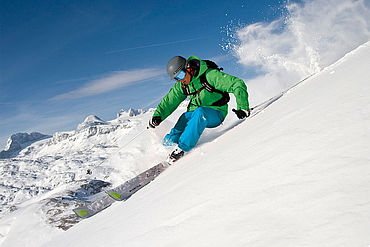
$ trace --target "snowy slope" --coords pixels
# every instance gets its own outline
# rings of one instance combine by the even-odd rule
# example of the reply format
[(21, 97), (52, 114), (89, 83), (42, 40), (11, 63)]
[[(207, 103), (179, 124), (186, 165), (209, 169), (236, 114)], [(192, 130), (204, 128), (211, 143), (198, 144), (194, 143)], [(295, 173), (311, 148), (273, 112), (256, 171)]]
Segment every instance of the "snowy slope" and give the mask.
[(115, 204), (103, 212), (82, 222), (48, 242), (43, 246), (148, 246), (275, 246), (368, 246), (370, 242), (370, 77), (370, 43), (368, 42), (292, 91), (256, 117), (244, 122), (213, 141), (202, 145), (126, 202)]
[[(370, 87), (370, 41), (349, 54), (333, 65), (296, 87), (260, 114), (237, 125), (233, 117), (229, 116), (224, 126), (213, 130), (208, 130), (201, 139), (198, 147), (127, 201), (115, 204), (93, 217), (80, 222), (65, 232), (52, 227), (41, 221), (40, 201), (64, 189), (59, 187), (30, 201), (17, 205), (19, 209), (0, 220), (0, 231), (3, 246), (232, 246), (368, 246), (370, 242)], [(81, 127), (64, 140), (65, 134), (60, 134), (61, 140), (42, 149), (31, 146), (39, 152), (32, 154), (45, 161), (52, 159), (53, 168), (45, 168), (45, 177), (55, 171), (65, 171), (63, 165), (78, 178), (82, 178), (88, 162), (98, 166), (100, 155), (106, 159), (105, 163), (93, 172), (98, 180), (108, 176), (108, 181), (114, 184), (133, 176), (165, 156), (166, 150), (159, 145), (161, 136), (167, 131), (180, 112), (164, 123), (156, 131), (146, 132), (129, 146), (118, 152), (104, 146), (113, 143), (122, 147), (144, 127), (150, 116), (150, 112), (129, 120), (120, 117), (108, 123), (90, 116)], [(71, 153), (64, 161), (53, 161), (54, 157), (61, 150)], [(71, 159), (77, 157), (91, 157), (81, 163)], [(77, 151), (80, 145), (83, 151), (77, 156), (70, 151)], [(123, 124), (130, 125), (131, 128), (123, 128)], [(88, 124), (97, 121), (99, 126)], [(89, 148), (95, 145), (94, 152)], [(114, 131), (111, 126), (118, 126)], [(96, 127), (96, 131), (89, 128)]]

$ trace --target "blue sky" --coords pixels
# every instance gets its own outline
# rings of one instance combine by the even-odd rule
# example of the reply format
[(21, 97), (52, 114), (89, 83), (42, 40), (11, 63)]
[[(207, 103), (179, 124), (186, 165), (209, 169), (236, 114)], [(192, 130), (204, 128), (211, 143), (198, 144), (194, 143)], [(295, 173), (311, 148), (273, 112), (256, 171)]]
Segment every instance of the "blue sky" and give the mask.
[(253, 70), (239, 66), (236, 59), (221, 47), (227, 42), (226, 30), (238, 27), (239, 23), (244, 25), (259, 22), (268, 22), (281, 16), (284, 1), (240, 1), (72, 1), (2, 1), (0, 8), (0, 150), (5, 144), (6, 138), (14, 133), (36, 131), (49, 134), (59, 131), (72, 130), (90, 114), (96, 115), (105, 120), (113, 120), (120, 109), (155, 107), (159, 100), (169, 89), (173, 83), (167, 77), (165, 70), (168, 60), (175, 55), (189, 56), (196, 55), (202, 58), (214, 58), (224, 67), (226, 72), (239, 76), (253, 76)]

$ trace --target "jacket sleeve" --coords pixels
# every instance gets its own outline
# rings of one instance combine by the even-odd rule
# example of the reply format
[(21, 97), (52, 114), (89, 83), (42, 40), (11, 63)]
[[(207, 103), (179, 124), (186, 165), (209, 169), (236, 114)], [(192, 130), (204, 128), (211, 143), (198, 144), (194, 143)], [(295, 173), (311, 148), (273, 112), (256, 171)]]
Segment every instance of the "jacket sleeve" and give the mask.
[(209, 70), (206, 75), (207, 81), (218, 90), (225, 91), (229, 93), (233, 93), (236, 99), (237, 105), (237, 110), (248, 110), (249, 108), (248, 94), (247, 87), (243, 80), (239, 78), (222, 72), (218, 70), (214, 69), (215, 70)]
[(187, 96), (184, 94), (181, 86), (181, 82), (176, 82), (176, 83), (171, 89), (167, 95), (163, 97), (163, 98), (157, 107), (155, 113), (154, 111), (153, 117), (156, 116), (160, 116), (163, 122), (169, 115), (171, 115), (173, 111), (175, 111), (178, 106), (179, 106), (181, 102), (185, 100)]

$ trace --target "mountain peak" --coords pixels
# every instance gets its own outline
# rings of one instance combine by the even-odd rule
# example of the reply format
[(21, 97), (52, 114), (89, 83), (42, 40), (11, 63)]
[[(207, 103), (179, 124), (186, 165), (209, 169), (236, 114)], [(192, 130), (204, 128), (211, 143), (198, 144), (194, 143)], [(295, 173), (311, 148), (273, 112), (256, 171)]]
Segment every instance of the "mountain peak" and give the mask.
[(120, 111), (117, 115), (117, 118), (122, 117), (131, 117), (135, 116), (140, 115), (146, 112), (146, 110), (141, 109), (137, 109), (129, 108), (127, 111), (122, 109)]
[(77, 130), (81, 130), (86, 128), (88, 127), (100, 125), (105, 125), (108, 123), (98, 117), (94, 115), (89, 115), (89, 116), (85, 118), (85, 119), (82, 123), (78, 125)]

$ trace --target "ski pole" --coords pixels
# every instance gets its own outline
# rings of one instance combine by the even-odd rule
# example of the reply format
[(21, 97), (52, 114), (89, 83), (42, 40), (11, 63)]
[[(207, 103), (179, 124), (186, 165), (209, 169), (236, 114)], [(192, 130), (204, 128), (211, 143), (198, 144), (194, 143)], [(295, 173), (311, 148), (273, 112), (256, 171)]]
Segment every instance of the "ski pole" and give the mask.
[(263, 102), (251, 108), (250, 107), (250, 112), (251, 111), (265, 104), (275, 98), (279, 98), (283, 95), (286, 94), (286, 93), (300, 84), (310, 78), (316, 74), (318, 73), (316, 72), (314, 73), (313, 73), (304, 78), (292, 86), (276, 95), (267, 100), (266, 100)]
[[(135, 136), (128, 142), (120, 148), (118, 149), (117, 153), (121, 151), (123, 148), (127, 146), (131, 143), (137, 138), (141, 135), (147, 130), (149, 129), (149, 127), (145, 127), (147, 128), (145, 129), (140, 132)], [(103, 161), (99, 163), (99, 164), (95, 166), (91, 169), (88, 169), (87, 171), (87, 175), (92, 175), (92, 172), (98, 167), (103, 164), (105, 160), (103, 160)]]

